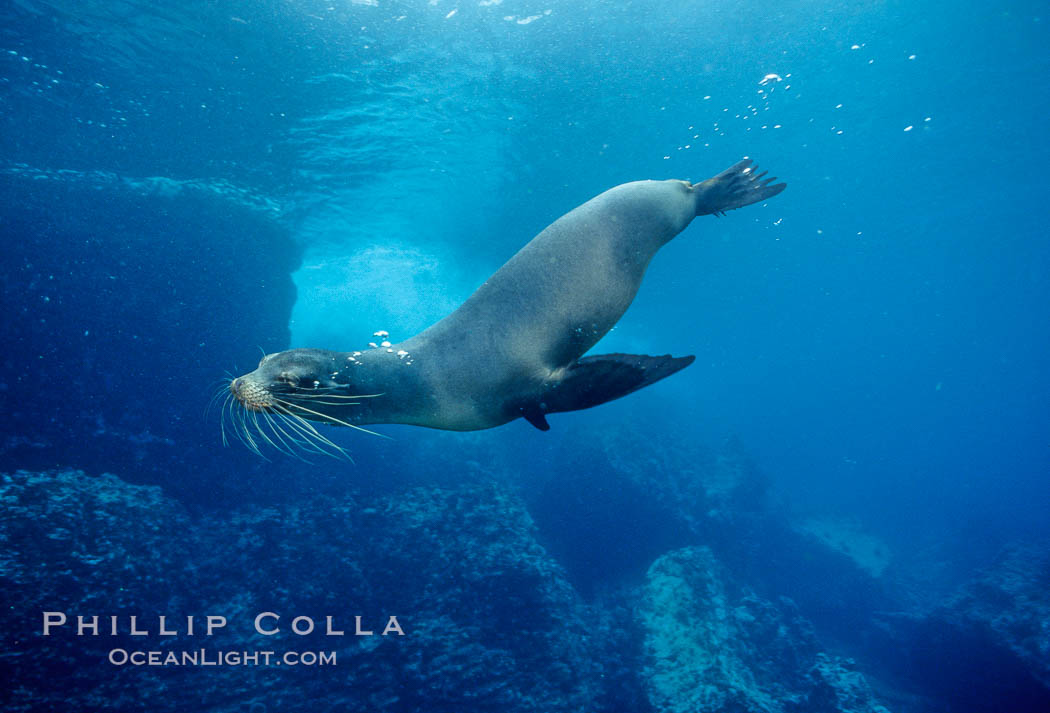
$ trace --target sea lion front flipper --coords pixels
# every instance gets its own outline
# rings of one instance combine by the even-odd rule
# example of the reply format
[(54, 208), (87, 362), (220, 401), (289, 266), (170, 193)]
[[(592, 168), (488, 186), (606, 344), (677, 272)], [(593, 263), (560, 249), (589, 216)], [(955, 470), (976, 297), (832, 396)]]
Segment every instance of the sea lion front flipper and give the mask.
[(523, 416), (536, 427), (545, 430), (546, 423), (543, 414), (585, 409), (620, 398), (669, 376), (691, 364), (695, 360), (694, 356), (681, 357), (622, 354), (608, 354), (581, 358), (567, 370), (565, 374), (544, 396), (542, 403), (522, 408)]
[(532, 405), (522, 409), (522, 417), (532, 425), (539, 430), (544, 431), (550, 430), (550, 426), (545, 417), (544, 413), (538, 405)]

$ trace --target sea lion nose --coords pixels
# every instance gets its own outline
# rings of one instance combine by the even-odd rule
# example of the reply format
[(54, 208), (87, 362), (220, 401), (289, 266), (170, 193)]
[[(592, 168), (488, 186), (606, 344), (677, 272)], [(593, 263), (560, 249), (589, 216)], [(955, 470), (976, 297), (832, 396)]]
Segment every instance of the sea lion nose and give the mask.
[(231, 392), (235, 395), (239, 395), (242, 378), (237, 376), (231, 383), (229, 388)]

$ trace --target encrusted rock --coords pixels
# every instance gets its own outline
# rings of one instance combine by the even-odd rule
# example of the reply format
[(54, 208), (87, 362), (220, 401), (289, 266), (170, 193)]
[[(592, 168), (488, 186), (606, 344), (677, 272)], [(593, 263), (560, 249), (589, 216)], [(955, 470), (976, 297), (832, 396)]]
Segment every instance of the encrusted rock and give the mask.
[(821, 652), (807, 622), (799, 616), (788, 599), (773, 605), (734, 583), (706, 547), (690, 547), (671, 552), (657, 560), (649, 570), (640, 615), (645, 634), (645, 670), (651, 706), (660, 713), (780, 713), (808, 711), (812, 713), (887, 713), (874, 699), (861, 675)]
[[(157, 488), (129, 485), (111, 475), (92, 477), (73, 471), (0, 475), (0, 583), (7, 605), (0, 610), (0, 641), (12, 685), (4, 688), (4, 711), (187, 711), (428, 711), (437, 709), (537, 713), (590, 710), (603, 687), (601, 669), (582, 616), (584, 609), (558, 566), (535, 540), (533, 524), (517, 497), (497, 484), (418, 488), (357, 502), (325, 498), (264, 508), (254, 506), (222, 516), (192, 517)], [(338, 664), (330, 667), (216, 666), (212, 668), (115, 666), (106, 661), (111, 649), (181, 651), (203, 648), (210, 652), (254, 650), (335, 651)], [(75, 635), (76, 615), (99, 616), (103, 635)], [(42, 616), (45, 611), (65, 612), (70, 624), (42, 636)], [(271, 611), (282, 618), (266, 620), (282, 633), (265, 637), (252, 626), (256, 615)], [(311, 616), (318, 631), (302, 638), (290, 632), (293, 617)], [(229, 624), (210, 637), (202, 634), (206, 614), (226, 616)], [(379, 636), (389, 615), (396, 615), (406, 635)], [(158, 615), (181, 632), (175, 637), (157, 636)], [(153, 633), (143, 638), (130, 634), (130, 615)], [(354, 637), (356, 615), (375, 635)], [(345, 636), (324, 636), (328, 615)], [(109, 616), (120, 616), (119, 635), (108, 635)], [(194, 636), (185, 635), (186, 616), (198, 617)]]

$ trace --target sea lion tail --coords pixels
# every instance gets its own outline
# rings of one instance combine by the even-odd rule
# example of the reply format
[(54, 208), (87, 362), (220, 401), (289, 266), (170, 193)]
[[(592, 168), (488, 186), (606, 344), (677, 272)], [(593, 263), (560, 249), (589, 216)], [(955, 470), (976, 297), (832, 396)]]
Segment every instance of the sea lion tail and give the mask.
[(608, 354), (581, 358), (567, 370), (565, 376), (544, 395), (542, 402), (522, 408), (522, 417), (541, 430), (549, 430), (544, 414), (585, 409), (620, 398), (665, 378), (688, 366), (695, 360), (695, 356), (673, 357), (669, 355), (657, 356), (622, 354)]
[(751, 159), (744, 159), (715, 176), (692, 186), (696, 199), (696, 215), (724, 215), (725, 211), (739, 208), (768, 199), (782, 192), (786, 187), (786, 183), (772, 184), (776, 177), (765, 179), (767, 172), (757, 173), (757, 167)]

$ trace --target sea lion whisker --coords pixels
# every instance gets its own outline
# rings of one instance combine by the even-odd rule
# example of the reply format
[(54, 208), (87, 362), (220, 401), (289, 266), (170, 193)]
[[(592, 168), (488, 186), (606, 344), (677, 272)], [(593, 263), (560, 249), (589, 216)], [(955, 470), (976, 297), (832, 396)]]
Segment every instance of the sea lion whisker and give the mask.
[[(308, 397), (308, 399), (312, 404), (336, 406), (351, 406), (360, 405), (357, 401), (340, 402), (319, 400), (323, 397)], [(299, 398), (298, 394), (295, 398)]]
[(276, 449), (280, 451), (281, 449), (266, 433), (259, 422), (258, 416), (258, 412), (252, 411), (251, 418), (255, 429), (261, 438), (263, 439)]
[(334, 449), (344, 457), (353, 462), (347, 451), (324, 436), (308, 421), (297, 414), (293, 413), (283, 406), (278, 403), (274, 407), (290, 419), (288, 422), (307, 438), (314, 441), (328, 446)]
[(261, 457), (265, 458), (251, 433), (247, 422), (246, 409), (238, 409), (235, 411), (240, 422), (241, 432), (243, 439), (251, 450)]
[(312, 391), (295, 391), (286, 395), (295, 398), (313, 399), (326, 398), (340, 400), (355, 400), (357, 397), (346, 395), (341, 395), (336, 393), (315, 391), (311, 390)]
[[(290, 447), (296, 447), (305, 451), (319, 454), (320, 455), (328, 455), (327, 453), (318, 449), (307, 441), (297, 438), (291, 434), (285, 429), (283, 424), (287, 422), (286, 416), (275, 411), (273, 414), (267, 414), (267, 418), (272, 428), (279, 432), (279, 436), (283, 442), (291, 442)], [(306, 459), (297, 455), (295, 456), (304, 462), (310, 463)]]
[(248, 426), (242, 419), (238, 419), (238, 423), (237, 434), (241, 441), (255, 454), (262, 456), (261, 452), (248, 430)]
[(287, 422), (306, 438), (310, 442), (322, 452), (333, 457), (323, 446), (327, 446), (335, 450), (342, 455), (351, 460), (347, 451), (333, 442), (321, 434), (309, 421), (280, 407), (284, 411), (284, 415), (288, 420)]
[(208, 388), (214, 390), (206, 405), (203, 412), (205, 416), (206, 416), (211, 407), (219, 397), (223, 395), (223, 390), (224, 391), (221, 380), (217, 385), (213, 385)]
[(244, 431), (245, 427), (241, 422), (233, 407), (231, 407), (230, 412), (231, 421), (230, 420), (232, 432), (243, 445), (253, 452), (257, 452), (248, 438), (246, 438)]
[(223, 426), (223, 436), (227, 439), (227, 431), (225, 425), (228, 421), (230, 428), (240, 441), (242, 440), (237, 430), (237, 424), (233, 411), (235, 407), (235, 399), (232, 394), (224, 401), (224, 408), (222, 420)]
[(312, 409), (292, 401), (284, 400), (274, 398), (275, 402), (290, 409), (296, 409), (319, 417), (331, 425), (340, 425), (351, 428), (356, 428), (367, 432), (366, 429), (360, 428), (343, 420), (337, 418)]
[[(282, 413), (278, 413), (285, 424), (296, 433), (300, 434), (301, 438), (296, 438), (290, 434), (289, 435), (300, 447), (309, 452), (328, 457), (338, 458), (339, 456), (330, 452), (325, 448), (323, 443), (318, 442), (315, 436), (299, 424), (295, 422), (294, 417)], [(332, 448), (339, 449), (333, 443)]]
[[(297, 453), (288, 444), (275, 427), (274, 420), (270, 413), (261, 411), (263, 421), (269, 428), (276, 440), (272, 440), (266, 435), (268, 441), (278, 450), (304, 462), (308, 462)], [(260, 426), (260, 433), (263, 430)]]
[(220, 409), (219, 416), (220, 429), (223, 446), (228, 447), (228, 442), (225, 430), (225, 411), (227, 403), (232, 396), (228, 394)]
[(311, 409), (296, 403), (275, 399), (276, 402), (292, 408), (296, 408), (340, 425), (383, 438), (391, 440), (388, 436), (351, 424), (347, 422)]
[(229, 396), (229, 385), (232, 380), (224, 379), (218, 382), (215, 392), (209, 400), (204, 410), (203, 415), (205, 419), (213, 406), (219, 398), (225, 394)]
[[(301, 435), (295, 439), (299, 446), (305, 451), (328, 457), (338, 457), (327, 450), (323, 445), (316, 442), (313, 436), (298, 425), (286, 420), (285, 423), (294, 432)], [(286, 418), (283, 414), (281, 418)]]
[(233, 378), (229, 376), (225, 376), (209, 383), (206, 389), (215, 389), (220, 392), (230, 384)]
[(284, 446), (289, 447), (289, 445), (286, 439), (278, 429), (276, 420), (270, 412), (262, 412), (263, 418), (266, 424), (274, 435)]
[(224, 401), (224, 419), (228, 415), (232, 432), (238, 439), (242, 443), (251, 450), (251, 446), (242, 435), (241, 426), (239, 422), (238, 415), (235, 411), (236, 407), (236, 403), (232, 396)]
[(263, 430), (258, 419), (259, 412), (254, 410), (246, 413), (246, 423), (250, 417), (250, 425), (259, 439), (259, 444), (261, 447), (262, 439), (264, 439), (276, 448), (272, 441)]
[(317, 388), (319, 389), (297, 390), (283, 394), (285, 396), (289, 398), (317, 400), (315, 399), (332, 399), (346, 401), (355, 401), (359, 399), (374, 398), (382, 394), (366, 395), (353, 395), (337, 393), (333, 389), (329, 389)]
[(303, 447), (317, 454), (336, 459), (344, 459), (352, 462), (352, 459), (345, 450), (316, 434), (310, 432), (307, 427), (289, 420), (285, 422), (296, 431), (302, 435), (302, 439), (304, 443)]
[[(237, 418), (234, 412), (235, 401), (232, 396), (224, 402), (223, 422), (228, 416), (231, 429), (234, 435), (243, 443), (247, 446), (247, 444), (239, 431)], [(225, 435), (225, 427), (224, 429), (224, 437)]]
[[(280, 432), (278, 436), (284, 442), (290, 442), (289, 448), (297, 447), (305, 451), (331, 457), (331, 454), (324, 450), (319, 448), (307, 438), (309, 434), (304, 434), (300, 429), (296, 429), (287, 416), (279, 411), (265, 414), (270, 425), (274, 429)], [(304, 438), (298, 438), (287, 430), (285, 428), (286, 425), (297, 433), (303, 434)], [(299, 458), (305, 462), (310, 462), (303, 459)]]
[(383, 393), (369, 394), (339, 394), (330, 392), (344, 390), (343, 387), (319, 387), (302, 393), (311, 394), (315, 394), (330, 397), (349, 399), (355, 399), (376, 398), (384, 395)]

